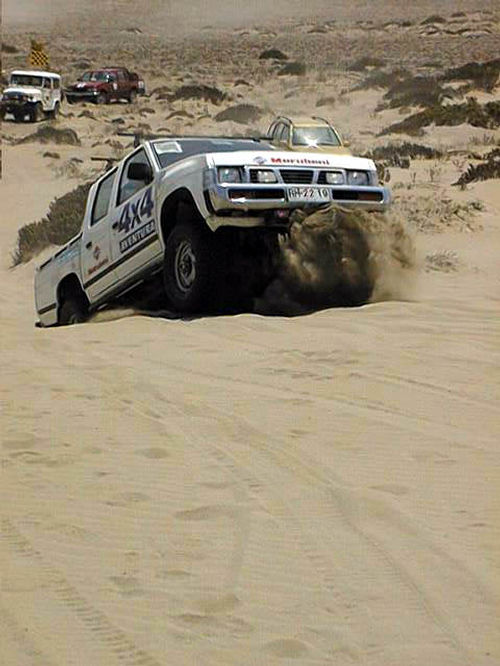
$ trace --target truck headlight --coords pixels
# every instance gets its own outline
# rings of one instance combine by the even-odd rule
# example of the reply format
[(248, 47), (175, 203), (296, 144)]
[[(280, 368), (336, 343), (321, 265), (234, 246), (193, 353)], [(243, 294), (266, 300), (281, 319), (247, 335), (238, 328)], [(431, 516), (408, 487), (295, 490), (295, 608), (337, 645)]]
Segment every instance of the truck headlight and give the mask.
[(326, 172), (325, 177), (326, 182), (327, 184), (336, 185), (343, 184), (344, 182), (344, 176), (342, 172)]
[(363, 171), (347, 171), (347, 181), (349, 185), (362, 186), (367, 186), (369, 183), (368, 173)]
[(218, 179), (220, 183), (238, 183), (242, 182), (241, 173), (240, 169), (237, 167), (219, 167), (217, 171), (218, 173)]
[(257, 182), (262, 183), (277, 183), (277, 177), (274, 171), (266, 169), (267, 170), (257, 170), (256, 172)]

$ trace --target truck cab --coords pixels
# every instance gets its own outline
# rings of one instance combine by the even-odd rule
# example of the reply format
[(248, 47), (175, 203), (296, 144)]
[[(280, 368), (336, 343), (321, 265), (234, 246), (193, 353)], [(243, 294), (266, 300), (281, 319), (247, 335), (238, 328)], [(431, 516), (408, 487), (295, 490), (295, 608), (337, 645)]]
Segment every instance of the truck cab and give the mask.
[(62, 89), (61, 76), (57, 73), (35, 70), (15, 70), (10, 73), (8, 84), (4, 90), (0, 102), (0, 116), (3, 120), (7, 114), (11, 114), (16, 122), (23, 122), (27, 116), (30, 122), (37, 122), (45, 118), (56, 118), (59, 112), (62, 99)]

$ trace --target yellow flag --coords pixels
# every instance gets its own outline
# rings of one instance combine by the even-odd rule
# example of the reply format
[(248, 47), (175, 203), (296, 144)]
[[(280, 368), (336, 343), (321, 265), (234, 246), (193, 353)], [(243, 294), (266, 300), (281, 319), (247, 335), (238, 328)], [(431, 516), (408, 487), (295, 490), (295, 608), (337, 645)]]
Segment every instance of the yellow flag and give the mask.
[(32, 67), (40, 69), (47, 69), (49, 63), (48, 56), (45, 50), (44, 44), (33, 39), (31, 41), (31, 49), (29, 59), (29, 63)]

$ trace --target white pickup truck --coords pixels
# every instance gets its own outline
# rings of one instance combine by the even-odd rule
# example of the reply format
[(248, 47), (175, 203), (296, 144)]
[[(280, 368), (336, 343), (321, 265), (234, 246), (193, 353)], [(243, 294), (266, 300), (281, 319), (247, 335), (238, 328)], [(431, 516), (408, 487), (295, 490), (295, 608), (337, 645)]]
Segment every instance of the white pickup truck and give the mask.
[(388, 207), (391, 197), (388, 189), (379, 185), (374, 161), (348, 155), (279, 151), (259, 140), (215, 137), (167, 137), (145, 141), (91, 186), (80, 233), (35, 270), (35, 303), (41, 326), (82, 322), (91, 313), (145, 281), (162, 279), (169, 305), (179, 312), (199, 312), (222, 306), (237, 295), (255, 296), (264, 289), (274, 274), (279, 235), (288, 232), (292, 210), (299, 208), (312, 210), (332, 203), (381, 211)]
[(4, 89), (0, 101), (0, 119), (11, 113), (17, 122), (21, 122), (27, 116), (31, 122), (38, 122), (45, 117), (54, 119), (58, 116), (62, 100), (61, 78), (59, 74), (36, 70), (16, 70), (11, 72), (7, 88)]

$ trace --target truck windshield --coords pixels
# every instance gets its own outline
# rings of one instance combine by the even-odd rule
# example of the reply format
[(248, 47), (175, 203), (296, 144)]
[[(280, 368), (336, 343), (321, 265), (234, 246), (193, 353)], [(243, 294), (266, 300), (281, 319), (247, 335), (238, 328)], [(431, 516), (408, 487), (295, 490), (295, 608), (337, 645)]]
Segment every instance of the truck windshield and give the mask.
[(83, 74), (80, 78), (80, 80), (88, 82), (103, 81), (108, 81), (110, 77), (110, 73), (99, 71), (88, 71)]
[(25, 74), (13, 74), (10, 79), (10, 84), (13, 85), (26, 86), (37, 87), (41, 87), (43, 81), (42, 77), (29, 75)]
[(340, 146), (340, 142), (338, 138), (331, 128), (319, 126), (317, 127), (312, 127), (296, 128), (293, 130), (292, 141), (293, 145), (314, 146), (327, 145), (336, 146)]

